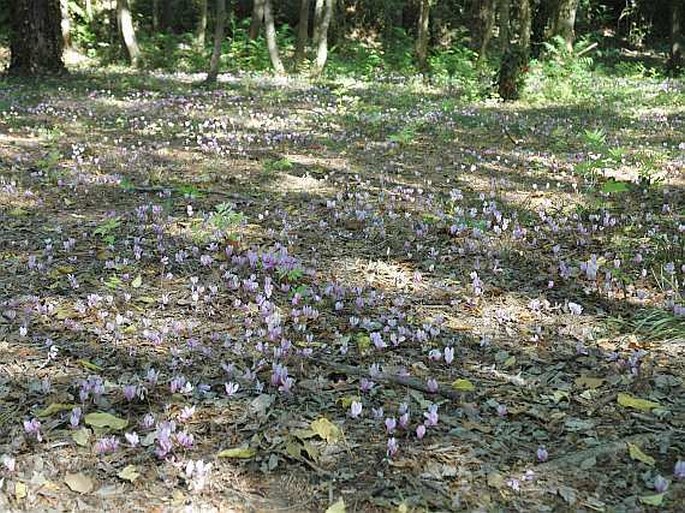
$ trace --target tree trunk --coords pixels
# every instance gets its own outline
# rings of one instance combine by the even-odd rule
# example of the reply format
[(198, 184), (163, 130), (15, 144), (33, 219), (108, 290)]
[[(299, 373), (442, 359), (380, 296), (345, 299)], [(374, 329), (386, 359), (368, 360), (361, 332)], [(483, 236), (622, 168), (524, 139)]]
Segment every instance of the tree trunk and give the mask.
[(157, 33), (160, 28), (159, 5), (159, 0), (152, 0), (152, 28), (153, 32)]
[(429, 25), (431, 4), (431, 0), (420, 0), (420, 9), (417, 29), (416, 50), (417, 61), (419, 69), (423, 71), (427, 70), (427, 63), (429, 40)]
[(313, 40), (314, 45), (318, 48), (319, 42), (321, 38), (321, 28), (323, 17), (325, 0), (315, 0), (314, 13)]
[(564, 39), (566, 48), (569, 53), (573, 51), (573, 45), (575, 38), (575, 34), (574, 29), (577, 9), (579, 0), (558, 0), (557, 11), (553, 31), (553, 36), (560, 36)]
[(196, 42), (197, 46), (201, 49), (205, 47), (206, 37), (207, 22), (208, 10), (208, 0), (200, 0), (199, 18), (198, 21)]
[(310, 4), (310, 0), (301, 0), (298, 27), (298, 33), (295, 53), (294, 58), (296, 64), (300, 64), (305, 57), (309, 34), (309, 24)]
[(68, 0), (60, 0), (61, 24), (61, 31), (63, 42), (63, 49), (71, 49), (71, 33), (69, 9)]
[(10, 40), (11, 58), (9, 73), (15, 75), (37, 75), (49, 73), (63, 73), (65, 69), (62, 58), (63, 43), (60, 24), (60, 5), (58, 0), (14, 0), (10, 3), (11, 9), (11, 29)]
[(518, 13), (519, 29), (519, 44), (522, 55), (522, 58), (526, 64), (530, 57), (530, 48), (532, 25), (531, 7), (530, 0), (520, 0)]
[(92, 0), (85, 0), (85, 10), (87, 21), (90, 22), (93, 20), (93, 4)]
[(511, 25), (511, 7), (510, 0), (499, 0), (498, 6), (499, 14), (499, 37), (500, 49), (503, 54), (509, 47), (511, 36), (510, 23)]
[(471, 19), (470, 26), (472, 48), (477, 51), (479, 55), (478, 60), (482, 62), (486, 59), (488, 46), (492, 37), (492, 32), (494, 27), (495, 15), (495, 0), (471, 0)]
[(218, 75), (221, 52), (225, 31), (226, 5), (226, 0), (217, 0), (216, 5), (216, 16), (214, 38), (214, 45), (210, 63), (209, 71), (205, 82), (211, 83), (216, 82)]
[(333, 16), (334, 2), (336, 0), (325, 0), (325, 9), (322, 17), (318, 36), (316, 61), (313, 70), (313, 75), (317, 76), (321, 74), (325, 66), (328, 55), (328, 30)]
[(251, 20), (251, 24), (248, 33), (248, 39), (252, 40), (256, 39), (259, 34), (264, 18), (265, 10), (265, 4), (266, 0), (253, 0), (253, 8)]
[(133, 67), (137, 67), (140, 60), (140, 50), (137, 43), (135, 32), (133, 25), (131, 13), (128, 0), (117, 0), (117, 24), (125, 46), (130, 62)]
[(676, 74), (681, 71), (683, 66), (683, 38), (682, 29), (683, 17), (685, 9), (681, 0), (671, 0), (670, 27), (670, 37), (671, 41), (668, 64), (668, 69)]
[(272, 8), (272, 4), (271, 0), (264, 0), (264, 18), (267, 46), (271, 62), (275, 72), (279, 75), (283, 75), (285, 73), (285, 69), (279, 55), (277, 43), (275, 26)]

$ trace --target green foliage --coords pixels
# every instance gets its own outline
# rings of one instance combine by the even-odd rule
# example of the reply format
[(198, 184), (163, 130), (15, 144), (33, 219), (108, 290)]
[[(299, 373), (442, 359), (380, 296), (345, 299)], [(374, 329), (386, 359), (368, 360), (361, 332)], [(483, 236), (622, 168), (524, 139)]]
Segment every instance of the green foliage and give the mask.
[(530, 99), (542, 99), (559, 103), (592, 97), (594, 89), (591, 71), (594, 65), (593, 59), (588, 55), (577, 55), (590, 45), (589, 40), (582, 40), (577, 43), (573, 52), (569, 52), (563, 38), (557, 36), (550, 42), (543, 43), (545, 48), (542, 59), (531, 61), (526, 80), (526, 97)]
[(208, 224), (215, 229), (222, 232), (229, 232), (233, 230), (244, 223), (246, 219), (244, 214), (240, 212), (235, 212), (232, 204), (224, 202), (215, 207), (215, 212), (210, 215), (208, 219)]

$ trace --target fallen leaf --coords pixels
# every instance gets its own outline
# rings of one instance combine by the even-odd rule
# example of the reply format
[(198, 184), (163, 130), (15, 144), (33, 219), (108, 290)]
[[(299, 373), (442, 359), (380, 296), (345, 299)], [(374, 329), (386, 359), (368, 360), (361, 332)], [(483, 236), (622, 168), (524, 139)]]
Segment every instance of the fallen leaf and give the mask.
[(93, 412), (95, 413), (90, 413), (85, 416), (84, 420), (86, 424), (98, 428), (110, 428), (116, 430), (121, 430), (127, 428), (128, 422), (126, 419), (122, 419), (106, 412)]
[(654, 466), (656, 462), (654, 458), (646, 454), (636, 445), (632, 443), (628, 442), (629, 456), (634, 460), (640, 461), (650, 466)]
[(78, 361), (78, 363), (85, 368), (92, 371), (102, 371), (103, 369), (102, 367), (94, 363), (84, 359), (82, 359)]
[(37, 417), (42, 418), (48, 417), (54, 414), (59, 412), (71, 410), (76, 405), (72, 404), (62, 403), (52, 403), (42, 410), (37, 411), (36, 414)]
[(565, 486), (560, 486), (557, 490), (558, 494), (563, 498), (566, 503), (570, 505), (574, 505), (577, 501), (577, 496), (576, 491), (572, 488)]
[(324, 417), (323, 417), (311, 422), (310, 427), (319, 437), (325, 440), (329, 443), (334, 443), (338, 441), (342, 434), (340, 428)]
[(18, 500), (24, 499), (27, 495), (27, 487), (25, 483), (19, 481), (15, 483), (15, 498)]
[(222, 451), (218, 453), (217, 457), (222, 458), (248, 459), (256, 455), (257, 450), (253, 448), (249, 447), (242, 447), (227, 449)]
[(474, 384), (467, 379), (456, 379), (452, 384), (452, 388), (458, 391), (471, 391), (475, 390)]
[(637, 409), (643, 411), (650, 411), (655, 408), (659, 408), (660, 404), (659, 403), (643, 399), (637, 398), (626, 393), (618, 393), (617, 397), (617, 401), (620, 406), (627, 407)]
[(640, 502), (646, 505), (658, 506), (662, 505), (663, 500), (665, 493), (660, 493), (662, 494), (658, 494), (646, 496), (640, 496), (639, 498)]
[(595, 389), (600, 387), (604, 383), (604, 379), (591, 377), (587, 376), (582, 376), (577, 378), (576, 378), (574, 382), (577, 387), (591, 389)]
[(337, 502), (328, 507), (325, 511), (325, 513), (345, 513), (346, 509), (344, 501), (342, 497), (337, 501)]
[(494, 471), (487, 474), (487, 482), (488, 486), (498, 489), (505, 487), (505, 481), (503, 475), (498, 472)]
[(68, 473), (65, 477), (64, 481), (67, 486), (73, 491), (78, 493), (85, 494), (90, 493), (93, 489), (93, 483), (92, 479), (85, 475), (81, 473), (73, 474)]
[(142, 284), (142, 276), (139, 274), (138, 274), (131, 283), (132, 287), (136, 289), (139, 288)]
[(82, 447), (88, 447), (90, 440), (90, 430), (84, 427), (80, 429), (72, 432), (72, 438), (76, 444)]
[(136, 480), (140, 475), (137, 469), (134, 465), (128, 465), (117, 474), (120, 479), (132, 482)]

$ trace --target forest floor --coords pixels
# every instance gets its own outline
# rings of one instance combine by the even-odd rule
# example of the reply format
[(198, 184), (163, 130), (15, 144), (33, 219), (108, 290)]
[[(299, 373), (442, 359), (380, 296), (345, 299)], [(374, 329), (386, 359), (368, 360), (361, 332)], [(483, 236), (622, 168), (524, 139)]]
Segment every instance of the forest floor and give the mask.
[(458, 93), (407, 81), (311, 83), (263, 77), (225, 77), (215, 89), (197, 87), (192, 77), (99, 72), (34, 84), (3, 81), (0, 98), (0, 511), (31, 511), (681, 511), (685, 498), (685, 448), (685, 91), (682, 81), (597, 77), (585, 93), (546, 101), (460, 103)]

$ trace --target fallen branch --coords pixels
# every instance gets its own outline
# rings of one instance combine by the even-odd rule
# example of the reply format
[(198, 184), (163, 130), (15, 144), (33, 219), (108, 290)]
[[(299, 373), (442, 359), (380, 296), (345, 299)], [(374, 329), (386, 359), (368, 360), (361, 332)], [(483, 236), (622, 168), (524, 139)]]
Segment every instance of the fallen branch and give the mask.
[[(246, 202), (253, 201), (253, 198), (226, 191), (210, 189), (198, 189), (197, 192), (204, 195), (212, 195), (225, 197), (235, 201)], [(153, 186), (133, 186), (124, 190), (142, 193), (156, 193), (169, 191), (178, 193), (175, 187)]]
[(634, 435), (615, 441), (606, 443), (554, 459), (538, 465), (537, 469), (541, 470), (546, 469), (554, 469), (562, 467), (577, 467), (583, 462), (589, 459), (611, 456), (628, 450), (628, 443), (637, 444), (647, 443), (664, 436), (664, 434), (650, 432)]
[(353, 366), (317, 359), (310, 359), (318, 364), (329, 368), (342, 374), (353, 376), (370, 378), (379, 383), (400, 385), (420, 391), (429, 394), (436, 395), (455, 400), (461, 400), (463, 396), (463, 392), (459, 392), (448, 388), (440, 388), (435, 392), (431, 392), (428, 388), (427, 384), (415, 378), (382, 372), (378, 375), (371, 376), (368, 371)]

